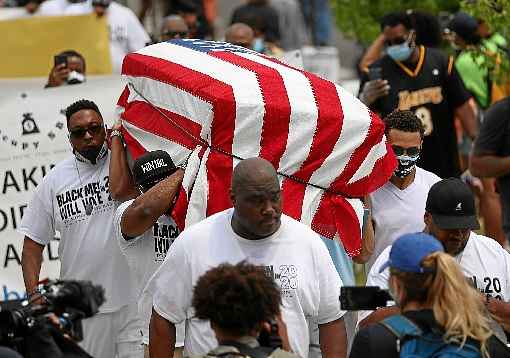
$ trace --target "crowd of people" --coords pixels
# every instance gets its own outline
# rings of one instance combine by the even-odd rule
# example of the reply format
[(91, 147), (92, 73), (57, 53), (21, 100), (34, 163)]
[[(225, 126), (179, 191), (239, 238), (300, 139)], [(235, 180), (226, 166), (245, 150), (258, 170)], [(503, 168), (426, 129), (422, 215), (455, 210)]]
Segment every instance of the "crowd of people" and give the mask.
[[(358, 98), (383, 119), (386, 138), (397, 159), (397, 166), (388, 182), (364, 198), (363, 243), (359, 255), (349, 258), (340, 241), (325, 239), (304, 224), (282, 213), (282, 198), (278, 174), (271, 163), (261, 158), (244, 158), (234, 169), (232, 182), (225, 184), (233, 206), (181, 231), (174, 210), (186, 172), (163, 150), (149, 151), (132, 162), (126, 148), (120, 120), (108, 130), (97, 104), (85, 99), (69, 104), (65, 112), (73, 155), (55, 166), (36, 189), (17, 230), (24, 235), (22, 270), (28, 298), (37, 297), (43, 250), (58, 230), (61, 279), (91, 280), (105, 289), (106, 300), (98, 314), (83, 321), (84, 339), (80, 344), (93, 358), (222, 356), (275, 357), (364, 357), (431, 356), (432, 352), (461, 352), (467, 357), (510, 357), (506, 346), (510, 332), (510, 203), (510, 125), (510, 99), (494, 97), (487, 57), (505, 53), (506, 41), (501, 35), (489, 31), (486, 22), (459, 11), (443, 30), (434, 16), (416, 11), (391, 13), (381, 18), (381, 33), (358, 63), (361, 76)], [(141, 22), (153, 3), (146, 0), (139, 14), (112, 0), (73, 1), (47, 0), (25, 4), (28, 12), (37, 15), (66, 15), (92, 13), (107, 17), (110, 29), (111, 59), (114, 71), (120, 72), (124, 56), (153, 42), (191, 38), (214, 38), (214, 1), (169, 1), (159, 33), (148, 36)], [(319, 46), (331, 44), (328, 1), (250, 0), (234, 10), (224, 41), (273, 56), (311, 42)], [(341, 287), (355, 285), (353, 261), (366, 266), (366, 285), (388, 290), (393, 301), (375, 310), (348, 312), (341, 307)], [(57, 53), (45, 87), (82, 83), (86, 78), (86, 59), (75, 50)], [(450, 57), (441, 46), (443, 36), (457, 53)], [(93, 193), (82, 207), (71, 203)], [(474, 48), (483, 49), (473, 58)], [(260, 338), (269, 333), (269, 343)]]

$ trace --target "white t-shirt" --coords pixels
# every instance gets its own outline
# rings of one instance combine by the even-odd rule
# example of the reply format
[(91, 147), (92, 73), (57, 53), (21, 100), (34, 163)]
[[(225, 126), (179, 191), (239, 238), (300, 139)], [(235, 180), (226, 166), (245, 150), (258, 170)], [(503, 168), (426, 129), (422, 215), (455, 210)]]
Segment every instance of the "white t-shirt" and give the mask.
[[(149, 341), (148, 329), (152, 310), (152, 298), (150, 295), (142, 294), (146, 284), (165, 259), (167, 253), (175, 239), (179, 234), (179, 230), (174, 220), (170, 217), (163, 215), (153, 224), (153, 227), (140, 236), (133, 238), (129, 240), (125, 240), (121, 231), (121, 220), (124, 213), (135, 199), (122, 203), (116, 211), (114, 220), (115, 234), (121, 250), (126, 258), (133, 277), (138, 299), (138, 308), (143, 327), (142, 331), (143, 335), (143, 342), (148, 345)], [(181, 348), (184, 344), (184, 324), (177, 326), (177, 333), (176, 346)]]
[[(500, 299), (506, 302), (510, 301), (510, 254), (505, 250), (493, 239), (471, 232), (471, 233), (465, 248), (460, 254), (455, 257), (466, 277), (471, 279), (476, 287), (483, 293), (494, 298)], [(388, 260), (391, 249), (391, 245), (383, 251), (374, 264), (367, 277), (366, 286), (378, 286), (384, 289), (388, 289), (389, 268), (379, 274), (380, 267)], [(358, 318), (358, 323), (366, 318), (372, 311), (360, 311)]]
[(47, 0), (42, 2), (38, 10), (38, 15), (47, 16), (57, 16), (62, 15), (65, 13), (66, 9), (71, 3), (66, 0)]
[(243, 260), (259, 265), (264, 265), (268, 273), (274, 277), (281, 290), (282, 298), (282, 316), (287, 325), (290, 344), (294, 351), (302, 357), (307, 357), (310, 342), (308, 322), (315, 318), (319, 324), (331, 322), (343, 316), (344, 312), (340, 310), (339, 295), (342, 283), (325, 246), (319, 236), (308, 227), (282, 214), (281, 225), (278, 231), (269, 237), (261, 240), (247, 240), (235, 234), (231, 227), (232, 209), (228, 209), (192, 226), (181, 234), (173, 245), (164, 262), (150, 281), (148, 288), (154, 295), (153, 304), (155, 309), (161, 316), (174, 323), (186, 321), (185, 355), (204, 354), (217, 346), (217, 342), (208, 322), (196, 319), (191, 304), (192, 290), (198, 278), (208, 270), (222, 263), (237, 263)]
[(372, 218), (375, 224), (374, 231), (374, 235), (375, 245), (374, 252), (367, 263), (367, 271), (371, 268), (377, 258), (384, 249), (389, 246), (400, 236), (407, 233), (420, 232), (425, 228), (424, 217), (426, 201), (430, 187), (441, 179), (437, 175), (417, 167), (414, 181), (406, 188), (402, 190), (389, 181), (383, 186), (370, 195), (372, 203)]
[[(136, 51), (146, 46), (151, 41), (149, 36), (136, 16), (131, 9), (112, 1), (106, 12), (110, 35), (110, 51), (113, 73), (120, 73), (122, 68), (122, 63), (124, 58), (128, 53)], [(70, 5), (65, 12), (66, 15), (77, 15), (91, 13), (93, 10), (92, 3), (88, 1), (84, 3)]]
[[(61, 264), (60, 279), (89, 280), (104, 287), (106, 301), (100, 308), (100, 313), (113, 312), (125, 305), (134, 302), (135, 298), (132, 280), (127, 262), (115, 240), (113, 226), (113, 218), (118, 204), (110, 197), (108, 188), (110, 152), (95, 165), (78, 161), (73, 157), (66, 159), (55, 166), (36, 189), (23, 217), (18, 231), (40, 244), (46, 245), (54, 238), (56, 230), (60, 232), (59, 253)], [(86, 215), (85, 202), (93, 203), (92, 215)]]

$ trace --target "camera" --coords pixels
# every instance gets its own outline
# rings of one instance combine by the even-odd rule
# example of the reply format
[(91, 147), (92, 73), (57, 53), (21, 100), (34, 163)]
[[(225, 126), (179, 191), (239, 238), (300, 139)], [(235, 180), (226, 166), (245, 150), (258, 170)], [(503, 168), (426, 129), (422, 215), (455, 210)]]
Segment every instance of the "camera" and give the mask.
[(393, 299), (387, 290), (384, 290), (377, 286), (346, 286), (341, 288), (340, 301), (342, 310), (352, 311), (363, 310), (375, 310), (378, 308), (387, 306), (389, 302), (393, 302)]
[[(35, 294), (28, 300), (15, 300), (0, 302), (0, 345), (13, 348), (22, 353), (29, 342), (26, 342), (27, 337), (31, 337), (40, 330), (41, 326), (54, 328), (57, 326), (60, 333), (70, 338), (74, 342), (83, 340), (82, 319), (91, 317), (97, 313), (101, 304), (105, 301), (103, 288), (92, 284), (90, 281), (66, 281), (54, 280), (39, 285)], [(58, 317), (58, 322), (50, 322), (49, 316)]]
[(274, 349), (282, 347), (282, 340), (279, 334), (277, 322), (275, 320), (271, 320), (268, 323), (270, 329), (268, 330), (263, 329), (260, 333), (258, 339), (257, 339), (261, 347), (269, 348)]

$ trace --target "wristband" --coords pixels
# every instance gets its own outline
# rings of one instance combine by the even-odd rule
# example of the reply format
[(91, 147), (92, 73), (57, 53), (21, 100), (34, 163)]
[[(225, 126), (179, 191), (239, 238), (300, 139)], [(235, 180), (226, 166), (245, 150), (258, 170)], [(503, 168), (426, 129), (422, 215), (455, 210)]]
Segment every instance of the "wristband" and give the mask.
[(120, 138), (123, 142), (123, 136), (121, 131), (117, 129), (113, 129), (115, 130), (112, 130), (110, 134), (110, 138), (112, 138), (116, 136)]

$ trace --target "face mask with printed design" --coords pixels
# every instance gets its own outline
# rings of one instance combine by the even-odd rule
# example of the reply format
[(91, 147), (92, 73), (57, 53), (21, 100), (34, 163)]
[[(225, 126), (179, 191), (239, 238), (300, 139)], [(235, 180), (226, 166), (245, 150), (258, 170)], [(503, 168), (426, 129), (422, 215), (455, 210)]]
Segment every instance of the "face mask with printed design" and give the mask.
[(416, 162), (417, 162), (420, 156), (419, 154), (414, 155), (415, 156), (401, 155), (396, 157), (398, 161), (398, 166), (396, 170), (394, 171), (394, 175), (400, 178), (404, 178), (410, 174), (412, 173), (416, 166)]

